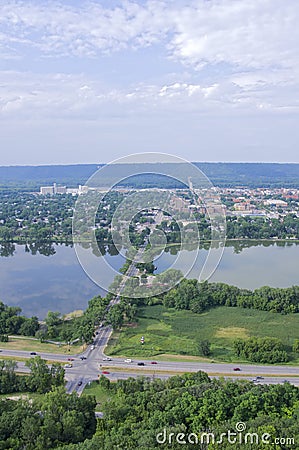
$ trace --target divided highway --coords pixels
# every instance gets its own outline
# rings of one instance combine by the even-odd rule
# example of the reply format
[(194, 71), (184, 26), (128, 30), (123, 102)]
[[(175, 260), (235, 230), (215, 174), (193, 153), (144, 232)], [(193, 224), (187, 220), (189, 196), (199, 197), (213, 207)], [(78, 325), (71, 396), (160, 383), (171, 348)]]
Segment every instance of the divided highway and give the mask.
[[(200, 370), (206, 372), (212, 377), (222, 377), (234, 379), (247, 379), (252, 380), (258, 378), (256, 382), (261, 384), (266, 383), (272, 384), (287, 381), (299, 387), (299, 366), (278, 365), (272, 366), (246, 364), (212, 363), (202, 362), (170, 361), (135, 359), (130, 363), (125, 362), (125, 358), (113, 358), (111, 361), (105, 360), (106, 356), (104, 351), (112, 332), (112, 328), (108, 326), (106, 327), (99, 327), (93, 344), (89, 346), (82, 354), (74, 356), (40, 352), (38, 355), (47, 360), (69, 363), (68, 359), (72, 358), (72, 368), (65, 368), (67, 384), (66, 387), (68, 392), (76, 391), (81, 394), (85, 386), (90, 382), (97, 379), (102, 372), (109, 372), (105, 374), (110, 380), (125, 379), (131, 376), (136, 377), (142, 375), (154, 378), (165, 378), (186, 372), (196, 372)], [(8, 357), (15, 357), (28, 358), (33, 357), (30, 352), (11, 350), (2, 350), (1, 355)], [(28, 372), (24, 362), (18, 362), (18, 370), (22, 372)], [(138, 366), (138, 362), (143, 362), (145, 366)], [(241, 371), (234, 371), (237, 367)], [(158, 364), (151, 364), (155, 362)]]

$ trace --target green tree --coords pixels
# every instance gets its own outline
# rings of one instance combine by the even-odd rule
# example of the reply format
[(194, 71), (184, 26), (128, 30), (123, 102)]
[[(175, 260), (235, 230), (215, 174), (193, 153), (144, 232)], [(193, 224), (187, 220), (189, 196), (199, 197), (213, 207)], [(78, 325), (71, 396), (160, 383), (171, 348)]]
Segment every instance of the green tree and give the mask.
[(298, 353), (299, 353), (299, 339), (296, 339), (293, 344), (293, 348), (292, 346), (293, 352)]
[(111, 324), (111, 326), (115, 329), (119, 329), (123, 325), (124, 319), (124, 313), (123, 306), (119, 304), (116, 304), (110, 308), (106, 318), (107, 323)]
[(53, 386), (59, 386), (64, 384), (64, 370), (59, 363), (54, 363), (49, 368), (45, 361), (39, 356), (36, 357), (29, 359), (25, 364), (30, 370), (30, 374), (27, 379), (26, 382), (28, 389), (33, 392), (44, 393), (50, 391)]
[(211, 345), (209, 341), (207, 340), (203, 340), (199, 342), (199, 346), (198, 344), (200, 354), (204, 356), (210, 356), (211, 354)]

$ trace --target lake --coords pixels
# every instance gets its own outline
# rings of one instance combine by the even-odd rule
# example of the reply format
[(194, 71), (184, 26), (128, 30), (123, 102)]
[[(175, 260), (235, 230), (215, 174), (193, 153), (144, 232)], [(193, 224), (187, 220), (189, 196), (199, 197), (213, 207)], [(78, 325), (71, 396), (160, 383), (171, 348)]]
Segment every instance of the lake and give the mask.
[[(24, 314), (29, 316), (36, 315), (40, 318), (44, 318), (48, 310), (59, 311), (63, 313), (86, 308), (89, 299), (96, 295), (105, 295), (105, 291), (92, 282), (81, 267), (77, 259), (74, 248), (63, 244), (57, 245), (33, 245), (29, 247), (24, 245), (8, 244), (0, 246), (0, 300), (7, 304), (20, 306)], [(266, 285), (277, 287), (287, 287), (299, 283), (299, 246), (294, 243), (284, 244), (280, 242), (272, 243), (267, 242), (250, 244), (243, 242), (228, 243), (226, 247), (222, 258), (210, 281), (220, 281), (246, 288), (252, 289)], [(163, 253), (155, 262), (158, 274), (172, 265), (176, 258), (180, 255), (181, 270), (192, 259), (194, 250), (178, 252), (174, 246)], [(126, 260), (111, 246), (103, 258), (117, 272)], [(201, 265), (207, 254), (207, 249), (200, 249), (198, 261), (187, 277), (191, 278), (198, 277)], [(113, 279), (110, 271), (103, 270), (101, 274), (107, 286)]]

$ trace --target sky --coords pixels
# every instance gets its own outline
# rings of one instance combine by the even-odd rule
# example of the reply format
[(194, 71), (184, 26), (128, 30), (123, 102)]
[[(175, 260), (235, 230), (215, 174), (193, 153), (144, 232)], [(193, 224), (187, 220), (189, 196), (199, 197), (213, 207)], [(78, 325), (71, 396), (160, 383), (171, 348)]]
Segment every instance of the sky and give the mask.
[(173, 154), (194, 161), (261, 161), (298, 162), (299, 122), (299, 3), (293, 0), (134, 0), (63, 1), (27, 0), (1, 0), (0, 5), (0, 165), (91, 163), (102, 163), (137, 152), (160, 152)]

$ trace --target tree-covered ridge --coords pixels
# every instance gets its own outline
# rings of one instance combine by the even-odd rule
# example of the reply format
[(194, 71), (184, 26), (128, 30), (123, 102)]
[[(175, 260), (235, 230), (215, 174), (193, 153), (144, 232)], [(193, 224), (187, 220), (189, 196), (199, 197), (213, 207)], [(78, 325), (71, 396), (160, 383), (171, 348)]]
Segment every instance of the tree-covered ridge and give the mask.
[(59, 387), (52, 390), (39, 399), (31, 401), (17, 400), (2, 400), (0, 403), (0, 448), (14, 450), (44, 450), (57, 448), (61, 445), (65, 445), (71, 443), (78, 443), (91, 438), (96, 430), (96, 420), (94, 412), (95, 406), (95, 400), (92, 396), (84, 397), (78, 397), (76, 393), (70, 395), (66, 393), (64, 387)]
[[(110, 450), (120, 448), (126, 450), (152, 450), (164, 448), (178, 449), (182, 448), (191, 449), (195, 448), (208, 449), (242, 449), (260, 450), (264, 448), (261, 444), (228, 444), (225, 438), (221, 444), (214, 443), (207, 444), (207, 438), (203, 436), (203, 444), (199, 443), (203, 433), (214, 433), (215, 441), (228, 430), (236, 431), (236, 424), (243, 421), (246, 425), (246, 432), (269, 433), (272, 439), (279, 437), (292, 437), (298, 444), (299, 432), (298, 426), (299, 410), (299, 389), (287, 383), (280, 385), (256, 385), (247, 381), (232, 381), (211, 379), (203, 372), (172, 377), (167, 380), (141, 378), (137, 379), (120, 380), (112, 384), (102, 376), (100, 383), (111, 399), (102, 405), (104, 416), (98, 424), (97, 431), (93, 439), (77, 446), (69, 445), (68, 449)], [(177, 444), (175, 436), (180, 432), (185, 434), (186, 444)], [(199, 444), (188, 444), (187, 436), (192, 433), (196, 434)], [(165, 432), (167, 439), (165, 444), (156, 442), (158, 432), (162, 441)], [(273, 447), (279, 449), (297, 448), (292, 444)], [(172, 432), (173, 439), (170, 445), (168, 439)]]
[[(247, 432), (258, 433), (260, 437), (265, 433), (269, 433), (272, 443), (275, 438), (292, 438), (288, 443), (273, 447), (282, 450), (294, 448), (299, 438), (298, 420), (299, 416), (299, 389), (288, 383), (273, 385), (257, 385), (245, 380), (230, 381), (222, 379), (210, 379), (203, 371), (171, 377), (165, 380), (140, 377), (136, 379), (121, 380), (111, 382), (103, 376), (98, 380), (106, 399), (101, 404), (103, 418), (96, 420), (94, 410), (96, 405), (94, 397), (89, 395), (78, 397), (75, 393), (67, 395), (63, 387), (55, 387), (45, 395), (30, 402), (26, 400), (1, 400), (0, 405), (0, 448), (18, 450), (26, 449), (31, 450), (64, 449), (75, 450), (110, 450), (120, 448), (126, 450), (156, 450), (160, 448), (178, 449), (183, 447), (176, 440), (177, 433), (183, 433), (187, 441), (183, 448), (192, 449), (197, 447), (187, 442), (189, 434), (198, 440), (197, 448), (208, 450), (238, 448), (236, 449), (260, 450), (264, 448), (260, 442), (228, 444), (226, 436), (220, 444), (216, 444), (222, 434), (230, 430), (235, 431), (237, 422), (245, 423)], [(210, 434), (210, 443), (207, 443), (207, 433), (213, 433), (214, 443)], [(172, 439), (169, 445), (169, 435)], [(166, 442), (162, 443), (165, 435)]]
[[(245, 186), (258, 187), (262, 186), (269, 187), (274, 186), (299, 187), (298, 181), (299, 177), (299, 164), (277, 163), (223, 163), (195, 162), (194, 164), (208, 176), (213, 184), (221, 186)], [(77, 165), (26, 166), (0, 167), (0, 188), (9, 186), (20, 189), (38, 189), (40, 185), (52, 184), (55, 182), (72, 186), (76, 186), (82, 184), (102, 166), (101, 164), (79, 164)], [(161, 178), (153, 173), (152, 177), (145, 177), (145, 172), (152, 172), (154, 164), (146, 164), (151, 169), (146, 171), (145, 164), (139, 164), (139, 171), (142, 175), (134, 178), (134, 183), (135, 187), (143, 187), (154, 186), (161, 184)], [(122, 179), (122, 165), (117, 164), (113, 164), (113, 175), (118, 179)], [(168, 178), (168, 186), (173, 186), (173, 180)], [(131, 179), (127, 184), (133, 183)], [(135, 173), (139, 173), (137, 169)]]

